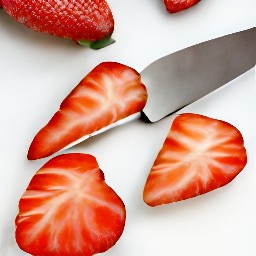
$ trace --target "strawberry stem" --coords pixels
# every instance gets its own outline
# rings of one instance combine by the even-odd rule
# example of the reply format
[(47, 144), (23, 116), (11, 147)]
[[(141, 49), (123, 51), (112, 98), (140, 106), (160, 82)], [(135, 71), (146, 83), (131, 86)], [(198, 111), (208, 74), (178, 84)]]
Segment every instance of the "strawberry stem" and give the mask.
[(96, 41), (81, 40), (76, 41), (80, 44), (80, 45), (89, 47), (96, 50), (99, 49), (103, 48), (115, 42), (115, 40), (110, 37), (109, 37)]

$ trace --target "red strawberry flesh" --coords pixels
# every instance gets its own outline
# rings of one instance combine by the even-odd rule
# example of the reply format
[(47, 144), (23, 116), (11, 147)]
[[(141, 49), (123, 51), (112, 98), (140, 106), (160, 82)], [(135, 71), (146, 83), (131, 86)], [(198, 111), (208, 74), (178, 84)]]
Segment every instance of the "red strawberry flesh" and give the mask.
[(227, 184), (237, 176), (242, 170), (246, 164), (247, 158), (243, 140), (241, 133), (233, 126), (226, 122), (195, 114), (181, 114), (174, 120), (163, 146), (158, 155), (150, 172), (145, 185), (143, 196), (145, 201), (148, 205), (153, 206), (170, 203), (190, 198), (211, 191)]
[(125, 207), (122, 201), (114, 191), (104, 182), (104, 175), (93, 156), (84, 154), (66, 154), (53, 158), (48, 162), (35, 174), (21, 198), (19, 204), (19, 213), (16, 218), (16, 240), (21, 249), (33, 255), (54, 255), (90, 256), (96, 253), (103, 252), (107, 250), (115, 244), (123, 232), (125, 221)]
[(73, 142), (86, 135), (90, 134), (115, 122), (141, 111), (145, 106), (147, 98), (147, 94), (145, 86), (141, 83), (140, 74), (133, 69), (127, 66), (113, 62), (105, 62), (100, 64), (91, 71), (73, 90), (60, 105), (60, 109), (56, 112), (47, 125), (40, 130), (31, 143), (28, 154), (28, 160), (36, 159), (48, 156), (58, 151)]

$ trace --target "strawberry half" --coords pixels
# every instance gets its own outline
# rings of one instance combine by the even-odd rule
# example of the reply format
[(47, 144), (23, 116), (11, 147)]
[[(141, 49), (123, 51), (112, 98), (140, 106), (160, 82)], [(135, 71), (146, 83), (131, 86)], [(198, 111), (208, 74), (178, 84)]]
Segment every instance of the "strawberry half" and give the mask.
[(113, 42), (114, 41), (110, 38), (114, 29), (114, 21), (112, 13), (108, 4), (103, 0), (67, 0), (63, 1), (49, 0), (1, 0), (4, 10), (17, 21), (36, 31), (50, 34), (65, 38), (71, 39), (84, 45), (85, 44), (96, 49), (101, 48)]
[(164, 3), (166, 7), (166, 10), (170, 13), (174, 13), (182, 11), (191, 7), (198, 3), (201, 0), (164, 0)]
[(114, 62), (104, 62), (95, 67), (73, 90), (64, 100), (61, 104), (59, 109), (54, 115), (46, 126), (39, 131), (31, 143), (28, 153), (28, 160), (36, 159), (48, 156), (58, 151), (73, 142), (86, 135), (88, 135), (117, 121), (139, 112), (144, 108), (147, 98), (146, 88), (141, 82), (140, 74), (130, 67)]
[(90, 256), (94, 254), (106, 251), (116, 243), (120, 237), (123, 231), (125, 223), (125, 207), (122, 201), (112, 188), (107, 185), (104, 180), (104, 174), (99, 168), (97, 161), (93, 156), (85, 154), (66, 154), (53, 158), (48, 162), (35, 174), (21, 198), (19, 204), (19, 212), (16, 218), (16, 239), (17, 243), (21, 249), (33, 255), (70, 256)]
[(145, 185), (143, 196), (144, 200), (148, 205), (153, 206), (170, 203), (194, 197), (218, 188), (225, 185), (235, 178), (242, 170), (246, 164), (247, 158), (243, 140), (241, 133), (232, 125), (223, 121), (196, 114), (180, 114), (174, 121), (162, 148), (159, 153), (150, 172)]

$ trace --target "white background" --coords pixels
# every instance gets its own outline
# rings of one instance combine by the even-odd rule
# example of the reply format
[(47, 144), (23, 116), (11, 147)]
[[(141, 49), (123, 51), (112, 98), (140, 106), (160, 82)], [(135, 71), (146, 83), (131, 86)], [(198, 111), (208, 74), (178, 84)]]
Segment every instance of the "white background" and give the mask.
[[(15, 242), (14, 233), (14, 223), (19, 199), (34, 173), (50, 158), (29, 162), (26, 158), (28, 148), (35, 134), (48, 121), (64, 98), (91, 69), (102, 61), (117, 61), (130, 66), (140, 71), (151, 62), (167, 54), (194, 44), (223, 35), (252, 27), (256, 24), (256, 0), (203, 0), (196, 6), (186, 11), (173, 15), (166, 13), (162, 0), (109, 0), (116, 24), (113, 36), (116, 40), (115, 44), (97, 51), (81, 47), (68, 40), (34, 32), (14, 21), (1, 9), (0, 14), (0, 167), (0, 256), (22, 256), (27, 254), (19, 249)], [(123, 235), (114, 247), (101, 255), (121, 256), (170, 256), (217, 256), (256, 256), (255, 236), (256, 230), (256, 122), (255, 113), (256, 105), (255, 70), (252, 70), (228, 85), (180, 111), (198, 113), (230, 122), (238, 128), (243, 134), (248, 154), (248, 164), (242, 172), (233, 182), (222, 188), (202, 196), (181, 202), (154, 208), (149, 207), (143, 203), (142, 192), (148, 173), (169, 129), (173, 115), (155, 124), (146, 124), (139, 120), (120, 126), (71, 148), (65, 152), (81, 152), (93, 154), (97, 159), (101, 168), (105, 174), (106, 182), (115, 190), (125, 203), (127, 212), (126, 226)]]

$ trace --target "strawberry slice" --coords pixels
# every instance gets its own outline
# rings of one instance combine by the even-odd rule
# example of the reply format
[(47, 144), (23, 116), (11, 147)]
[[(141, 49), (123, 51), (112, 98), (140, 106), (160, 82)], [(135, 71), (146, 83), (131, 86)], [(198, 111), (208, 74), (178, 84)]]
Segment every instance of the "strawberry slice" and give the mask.
[(164, 3), (166, 7), (166, 10), (170, 13), (174, 13), (182, 11), (191, 7), (197, 4), (200, 0), (164, 0)]
[(59, 111), (57, 111), (47, 125), (40, 130), (31, 143), (28, 153), (28, 160), (36, 159), (48, 156), (58, 151), (73, 142), (86, 135), (90, 134), (131, 115), (140, 112), (146, 104), (147, 95), (145, 86), (141, 83), (140, 74), (131, 68), (121, 64), (113, 62), (105, 62), (100, 64), (91, 71), (73, 90), (61, 104)]
[(113, 42), (114, 41), (110, 38), (114, 29), (114, 19), (109, 5), (103, 0), (76, 0), (78, 1), (70, 0), (61, 1), (49, 0), (22, 0), (24, 1), (16, 0), (1, 0), (4, 10), (17, 21), (36, 31), (50, 34), (65, 38), (69, 38), (77, 42), (80, 42), (96, 49), (101, 48)]
[(68, 154), (55, 157), (48, 162), (35, 174), (21, 198), (19, 204), (19, 212), (15, 220), (16, 226), (16, 239), (17, 243), (21, 249), (33, 255), (70, 256), (90, 256), (94, 254), (106, 251), (116, 243), (120, 237), (124, 229), (126, 213), (124, 204), (117, 194), (104, 182), (104, 174), (99, 168), (97, 161), (93, 156), (85, 154)]
[(153, 206), (170, 203), (194, 197), (218, 188), (225, 185), (235, 178), (242, 170), (246, 164), (247, 158), (243, 140), (241, 133), (232, 125), (223, 121), (196, 114), (180, 114), (174, 121), (163, 145), (155, 161), (147, 179), (144, 189), (143, 196), (144, 200), (148, 205)]

